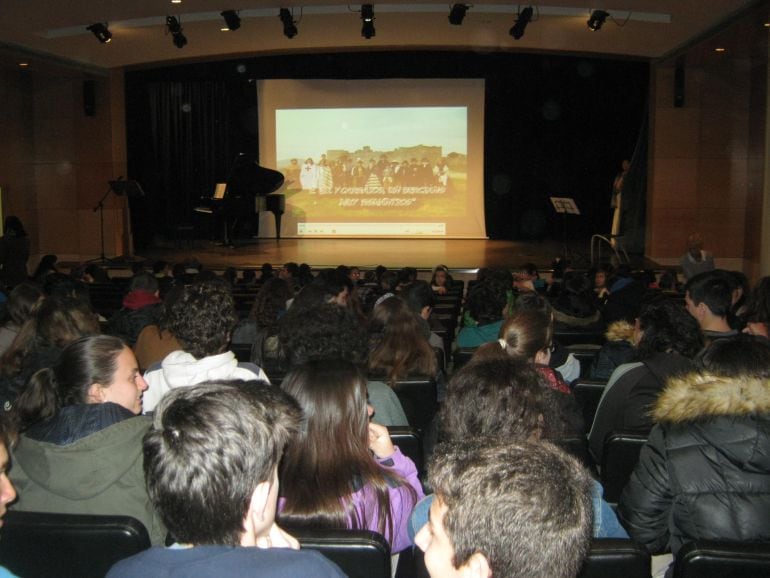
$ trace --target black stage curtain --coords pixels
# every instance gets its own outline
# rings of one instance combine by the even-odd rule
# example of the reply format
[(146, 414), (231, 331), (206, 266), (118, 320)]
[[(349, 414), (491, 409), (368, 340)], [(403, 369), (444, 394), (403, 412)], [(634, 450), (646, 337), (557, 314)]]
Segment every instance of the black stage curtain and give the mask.
[(648, 150), (649, 129), (648, 114), (644, 114), (638, 140), (631, 161), (629, 169), (623, 181), (620, 232), (623, 237), (622, 241), (628, 253), (644, 254), (645, 236), (647, 192)]

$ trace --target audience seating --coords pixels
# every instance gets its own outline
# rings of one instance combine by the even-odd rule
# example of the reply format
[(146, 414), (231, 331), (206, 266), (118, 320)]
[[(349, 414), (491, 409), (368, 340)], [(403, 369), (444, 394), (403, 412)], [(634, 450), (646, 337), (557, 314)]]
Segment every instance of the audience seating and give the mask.
[(647, 440), (647, 435), (619, 432), (613, 432), (605, 441), (601, 467), (601, 482), (603, 486), (605, 500), (610, 503), (617, 503), (623, 489), (627, 483), (639, 459), (640, 452)]
[(649, 578), (651, 574), (651, 563), (650, 556), (642, 547), (627, 539), (593, 539), (586, 562), (577, 578)]
[(673, 578), (729, 578), (733, 577), (748, 578), (767, 578), (770, 574), (770, 543), (741, 543), (722, 541), (698, 541), (683, 545), (674, 562)]
[[(417, 430), (422, 431), (429, 425), (438, 409), (437, 392), (437, 385), (434, 378), (420, 377), (397, 380), (392, 388), (399, 399), (409, 424)], [(379, 378), (370, 377), (374, 380)]]
[(581, 367), (580, 378), (588, 378), (592, 364), (596, 355), (601, 348), (601, 346), (596, 344), (589, 343), (585, 344), (573, 344), (566, 347), (567, 351), (572, 354), (579, 360)]
[(454, 351), (453, 356), (453, 370), (456, 371), (464, 366), (472, 357), (476, 351), (477, 348), (459, 348)]
[(582, 377), (572, 383), (572, 390), (582, 410), (587, 434), (590, 430), (596, 414), (597, 408), (603, 393), (606, 385), (606, 381), (584, 379)]
[(409, 426), (388, 426), (388, 432), (394, 445), (398, 447), (404, 455), (410, 458), (414, 463), (421, 479), (422, 479), (424, 471), (424, 459), (422, 441), (419, 433), (413, 428)]
[(314, 529), (295, 527), (288, 527), (287, 531), (298, 539), (302, 548), (316, 550), (338, 565), (349, 578), (391, 578), (391, 555), (389, 546), (384, 537), (377, 533), (365, 530), (327, 529)]
[(147, 529), (136, 519), (126, 516), (104, 516), (11, 511), (6, 514), (0, 536), (0, 564), (22, 578), (49, 578), (53, 576), (61, 578), (103, 578), (111, 566), (119, 561), (151, 547)]
[(556, 328), (553, 338), (563, 345), (566, 346), (578, 344), (591, 344), (602, 345), (606, 340), (604, 332), (592, 331), (577, 329)]

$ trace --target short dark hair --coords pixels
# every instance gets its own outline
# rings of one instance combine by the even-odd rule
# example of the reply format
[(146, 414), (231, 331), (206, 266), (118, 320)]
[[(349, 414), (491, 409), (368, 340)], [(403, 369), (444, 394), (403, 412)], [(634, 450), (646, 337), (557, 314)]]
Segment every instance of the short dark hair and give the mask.
[(197, 359), (217, 354), (223, 351), (229, 342), (231, 333), (238, 320), (233, 298), (229, 290), (220, 283), (210, 283), (202, 282), (185, 287), (180, 297), (171, 304), (166, 316), (167, 327), (179, 341), (185, 350)]
[(159, 287), (158, 282), (155, 276), (146, 272), (141, 272), (131, 278), (129, 286), (129, 291), (145, 291), (151, 293), (155, 293)]
[(684, 290), (696, 306), (704, 302), (713, 315), (724, 317), (728, 315), (732, 304), (732, 293), (734, 281), (726, 271), (715, 270), (698, 274), (687, 281)]
[(575, 459), (551, 444), (518, 442), (490, 446), (482, 443), (464, 443), (438, 446), (429, 474), (429, 479), (438, 499), (447, 509), (443, 519), (443, 526), (454, 548), (453, 564), (457, 569), (464, 565), (474, 553), (482, 553), (487, 560), (494, 576), (566, 578), (576, 576), (589, 549), (593, 517), (591, 496), (592, 481), (587, 471)]
[(762, 336), (756, 336), (745, 334), (740, 334), (728, 338), (714, 339), (697, 359), (697, 363), (703, 370), (721, 377), (754, 377), (762, 379), (770, 378), (770, 340)]
[(162, 399), (155, 413), (152, 427), (144, 437), (144, 470), (149, 496), (167, 528), (177, 541), (199, 545), (205, 544), (240, 545), (244, 522), (254, 490), (259, 483), (271, 480), (288, 440), (298, 431), (301, 412), (298, 405), (291, 397), (267, 383), (256, 381), (211, 381), (188, 387), (174, 389)]
[(435, 301), (433, 291), (430, 284), (423, 280), (416, 280), (403, 288), (401, 292), (401, 296), (406, 302), (412, 311), (419, 314), (424, 307), (433, 307)]
[(466, 307), (473, 319), (477, 321), (480, 325), (488, 324), (500, 320), (503, 316), (503, 311), (507, 303), (507, 296), (506, 291), (510, 287), (493, 279), (489, 279), (478, 283), (471, 289), (468, 295)]

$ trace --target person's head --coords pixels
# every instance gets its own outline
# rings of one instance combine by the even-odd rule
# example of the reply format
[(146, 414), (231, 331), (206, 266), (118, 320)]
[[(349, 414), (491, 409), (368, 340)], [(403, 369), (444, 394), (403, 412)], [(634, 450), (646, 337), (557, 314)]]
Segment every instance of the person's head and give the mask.
[(296, 301), (294, 305), (289, 309), (279, 323), (279, 341), (284, 355), (289, 366), (294, 367), (312, 361), (328, 359), (343, 359), (360, 366), (365, 366), (368, 354), (367, 337), (365, 330), (348, 310), (331, 303), (324, 303), (308, 308), (297, 308)]
[(687, 247), (688, 253), (696, 259), (700, 260), (701, 254), (704, 244), (702, 236), (698, 233), (693, 233), (688, 236), (687, 243)]
[[(291, 371), (281, 383), (281, 388), (298, 402), (303, 412), (302, 426), (294, 440), (288, 445), (281, 467), (282, 495), (287, 501), (279, 517), (281, 521), (297, 524), (345, 528), (351, 520), (354, 528), (366, 528), (374, 512), (363, 512), (370, 519), (360, 519), (351, 500), (340, 500), (356, 492), (356, 484), (372, 486), (377, 497), (376, 513), (380, 532), (385, 535), (385, 527), (391, 525), (387, 489), (388, 485), (384, 473), (373, 459), (369, 450), (368, 431), (370, 411), (367, 401), (367, 382), (362, 373), (351, 363), (340, 360), (326, 360), (307, 363)], [(400, 481), (395, 475), (392, 481)]]
[(294, 262), (287, 262), (279, 271), (278, 276), (282, 279), (286, 280), (299, 277), (299, 265)]
[(78, 404), (114, 403), (135, 414), (142, 413), (142, 394), (147, 388), (132, 350), (117, 337), (98, 335), (80, 339), (70, 344), (64, 349), (53, 367), (42, 369), (35, 373), (13, 407), (15, 419), (21, 431), (39, 421), (53, 416), (62, 407)]
[(187, 353), (198, 359), (222, 353), (226, 348), (230, 340), (231, 333), (237, 322), (237, 315), (232, 295), (223, 285), (216, 283), (197, 283), (184, 288), (182, 293), (169, 309), (167, 317), (167, 327), (174, 335)]
[(634, 339), (637, 349), (637, 354), (640, 360), (648, 359), (657, 353), (668, 352), (676, 352), (688, 358), (693, 358), (703, 346), (702, 334), (696, 320), (678, 304), (671, 299), (660, 298), (642, 306), (634, 331)]
[(16, 499), (16, 491), (8, 476), (8, 471), (10, 467), (10, 455), (11, 449), (14, 444), (14, 437), (11, 432), (11, 429), (4, 416), (0, 416), (0, 527), (2, 527), (2, 519), (6, 512), (6, 506)]
[(452, 279), (449, 273), (448, 268), (444, 265), (437, 265), (434, 269), (430, 285), (438, 287), (444, 287), (448, 288), (451, 283)]
[(747, 299), (745, 314), (746, 327), (744, 332), (754, 335), (770, 336), (770, 277), (763, 277), (757, 284)]
[(26, 237), (27, 235), (26, 231), (21, 221), (17, 216), (10, 215), (5, 218), (3, 232), (4, 235), (15, 237)]
[(286, 310), (286, 302), (293, 297), (293, 292), (291, 287), (287, 281), (279, 277), (273, 277), (265, 282), (258, 293), (256, 297), (249, 316), (256, 320), (259, 327), (268, 328), (274, 328), (277, 324), (279, 318)]
[(583, 318), (590, 317), (596, 313), (597, 309), (592, 289), (592, 282), (583, 274), (575, 272), (565, 273), (562, 289), (552, 303), (554, 309), (564, 314), (572, 317)]
[(398, 273), (394, 271), (386, 270), (380, 275), (379, 280), (380, 287), (383, 292), (394, 292), (397, 286), (399, 278)]
[(518, 310), (509, 318), (505, 321), (500, 330), (498, 344), (493, 344), (504, 350), (506, 354), (515, 359), (524, 362), (532, 362), (547, 365), (550, 359), (550, 348), (552, 344), (553, 328), (550, 315), (540, 310), (530, 309), (528, 310)]
[(425, 552), (425, 564), (432, 578), (474, 577), (533, 578), (573, 578), (578, 574), (589, 548), (592, 528), (591, 479), (587, 471), (572, 457), (551, 444), (517, 442), (495, 445), (466, 443), (439, 446), (429, 471), (429, 478), (436, 497), (431, 507), (429, 521), (417, 535), (414, 542)]
[(498, 321), (503, 318), (507, 302), (506, 290), (509, 286), (496, 282), (492, 279), (487, 279), (476, 284), (469, 293), (466, 307), (471, 317), (481, 325), (492, 323)]
[(613, 273), (614, 269), (611, 264), (607, 263), (599, 267), (594, 274), (593, 280), (593, 284), (595, 289), (599, 289), (608, 288), (608, 282)]
[(158, 295), (159, 287), (157, 279), (154, 275), (146, 272), (142, 272), (132, 277), (129, 286), (129, 292), (139, 291)]
[(725, 318), (728, 314), (732, 303), (733, 287), (727, 273), (719, 270), (701, 273), (688, 280), (685, 286), (685, 300), (687, 311), (703, 326), (705, 319), (712, 317)]
[(433, 291), (429, 283), (422, 280), (417, 280), (402, 289), (401, 296), (412, 311), (412, 312), (426, 320), (428, 319), (435, 302)]
[(545, 421), (548, 410), (548, 390), (541, 385), (539, 373), (531, 366), (506, 357), (473, 361), (463, 367), (454, 374), (447, 388), (446, 398), (441, 408), (439, 419), (441, 440), (451, 442), (474, 438), (493, 438), (498, 441), (513, 440), (535, 440), (550, 436), (549, 424)]
[(9, 296), (7, 306), (8, 315), (13, 323), (20, 327), (31, 317), (33, 309), (43, 297), (43, 293), (37, 285), (28, 282), (24, 282), (15, 286)]
[(765, 337), (742, 334), (726, 339), (715, 339), (697, 359), (698, 366), (703, 370), (713, 375), (729, 378), (734, 377), (753, 377), (763, 379), (770, 379), (770, 341)]
[(255, 540), (269, 530), (274, 521), (278, 491), (277, 467), (287, 443), (297, 431), (301, 413), (295, 401), (274, 386), (262, 382), (210, 381), (188, 387), (176, 388), (164, 396), (156, 410), (151, 428), (144, 437), (144, 471), (149, 496), (167, 528), (179, 542), (196, 545), (215, 544), (234, 546), (253, 545)]
[(433, 376), (436, 372), (436, 356), (422, 330), (417, 316), (402, 298), (393, 295), (375, 306), (369, 323), (370, 339), (369, 370), (371, 374), (385, 374), (390, 382), (412, 375)]
[(348, 298), (352, 290), (353, 284), (347, 276), (334, 269), (326, 269), (319, 272), (311, 284), (323, 295), (323, 301), (328, 303), (332, 302), (340, 306), (347, 306)]

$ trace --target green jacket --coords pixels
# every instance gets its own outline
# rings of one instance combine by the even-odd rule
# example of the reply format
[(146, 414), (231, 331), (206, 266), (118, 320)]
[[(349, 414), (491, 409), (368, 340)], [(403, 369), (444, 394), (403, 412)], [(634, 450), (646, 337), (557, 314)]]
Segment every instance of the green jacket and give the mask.
[(13, 509), (23, 511), (107, 515), (127, 515), (135, 518), (144, 524), (148, 531), (153, 545), (164, 545), (166, 530), (151, 504), (145, 488), (143, 469), (142, 438), (151, 425), (151, 418), (138, 416), (116, 423), (67, 445), (58, 445), (33, 439), (22, 435), (14, 452), (10, 477), (16, 488), (19, 497)]

